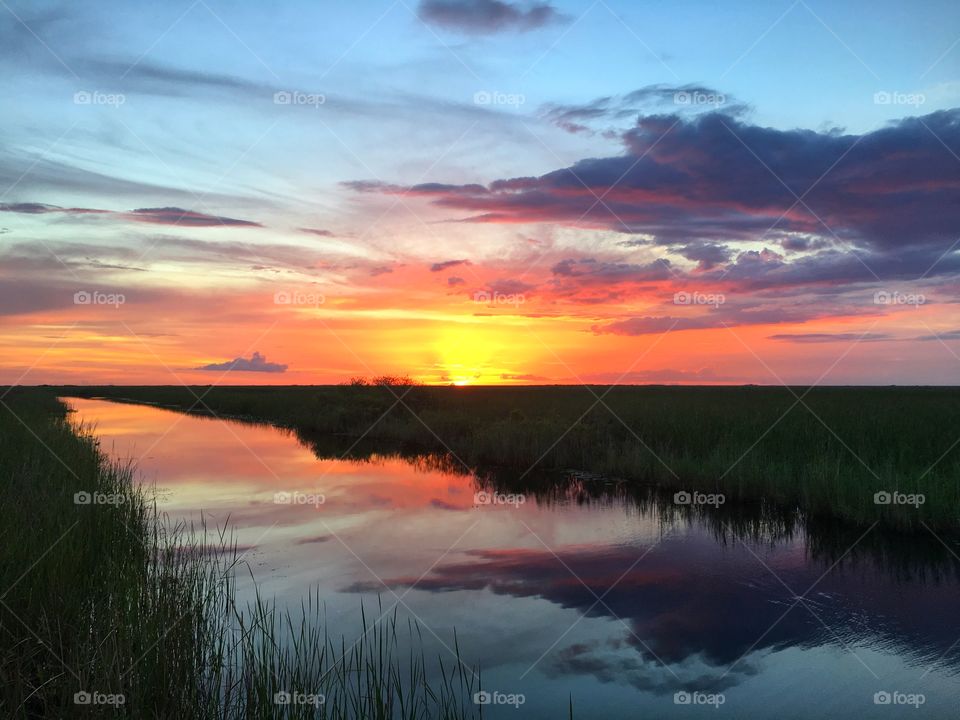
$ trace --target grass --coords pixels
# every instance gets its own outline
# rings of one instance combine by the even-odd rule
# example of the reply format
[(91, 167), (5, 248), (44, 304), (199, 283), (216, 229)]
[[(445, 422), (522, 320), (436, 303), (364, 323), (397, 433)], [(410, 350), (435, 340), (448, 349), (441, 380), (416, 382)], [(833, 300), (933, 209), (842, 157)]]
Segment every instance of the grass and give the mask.
[[(127, 718), (262, 718), (293, 717), (456, 720), (474, 716), (472, 693), (480, 688), (477, 676), (459, 661), (441, 667), (438, 681), (422, 651), (400, 649), (422, 647), (415, 624), (403, 629), (395, 613), (376, 623), (363, 611), (364, 636), (358, 642), (329, 635), (318, 597), (306, 599), (300, 615), (281, 614), (260, 598), (248, 608), (237, 608), (232, 580), (239, 558), (227, 535), (221, 531), (215, 553), (195, 539), (209, 534), (163, 524), (151, 502), (135, 487), (132, 467), (113, 464), (101, 453), (89, 428), (74, 428), (53, 393), (16, 388), (4, 396), (0, 409), (0, 716), (6, 718), (120, 717)], [(276, 704), (277, 692), (324, 697), (323, 704)], [(78, 704), (76, 693), (89, 693), (104, 701), (122, 699), (122, 704)]]
[[(798, 508), (810, 517), (838, 518), (862, 526), (876, 521), (888, 527), (915, 531), (924, 523), (939, 530), (960, 530), (960, 388), (584, 387), (480, 387), (468, 388), (348, 385), (280, 387), (72, 387), (59, 390), (65, 394), (155, 403), (176, 409), (260, 421), (291, 428), (322, 455), (362, 455), (374, 446), (412, 454), (426, 451), (448, 454), (454, 463), (470, 467), (489, 466), (513, 470), (520, 486), (530, 468), (576, 468), (667, 488), (723, 493), (729, 501), (764, 502), (790, 509)], [(924, 505), (877, 505), (873, 496), (881, 491), (924, 495)]]
[[(813, 554), (829, 556), (861, 536), (855, 522), (879, 519), (897, 528), (923, 522), (956, 527), (957, 455), (947, 450), (957, 437), (958, 392), (952, 389), (824, 389), (805, 397), (813, 412), (795, 406), (788, 392), (756, 388), (614, 388), (605, 399), (613, 414), (582, 388), (460, 388), (304, 387), (296, 388), (192, 388), (203, 404), (185, 388), (12, 389), (0, 405), (0, 717), (247, 718), (294, 717), (457, 720), (481, 715), (471, 696), (481, 688), (479, 676), (457, 659), (427, 658), (418, 626), (361, 606), (363, 633), (359, 642), (330, 633), (319, 596), (305, 597), (300, 613), (281, 613), (260, 598), (244, 609), (237, 606), (233, 585), (239, 558), (225, 531), (210, 553), (207, 528), (167, 527), (134, 482), (134, 468), (112, 463), (101, 453), (90, 429), (71, 426), (56, 393), (106, 396), (274, 423), (291, 429), (322, 453), (360, 457), (392, 445), (409, 458), (454, 470), (464, 463), (494, 466), (485, 476), (499, 488), (532, 492), (540, 502), (604, 502), (612, 492), (630, 496), (642, 509), (653, 504), (663, 518), (695, 516), (711, 524), (717, 536), (778, 538), (805, 531)], [(872, 532), (856, 550), (909, 579), (923, 571), (933, 578), (957, 571), (948, 548), (930, 535), (922, 542), (896, 542)], [(925, 491), (928, 500), (916, 516), (904, 516), (862, 500), (878, 483), (864, 463), (895, 487)], [(640, 480), (707, 491), (719, 489), (744, 501), (711, 509), (673, 506), (655, 486)], [(581, 467), (631, 479), (598, 494), (589, 477), (560, 488), (527, 467)], [(123, 694), (124, 704), (113, 707), (77, 705), (75, 693)], [(324, 698), (323, 704), (277, 705), (277, 693)], [(758, 445), (726, 474), (717, 469), (740, 457), (758, 437)], [(115, 502), (76, 504), (77, 492)]]

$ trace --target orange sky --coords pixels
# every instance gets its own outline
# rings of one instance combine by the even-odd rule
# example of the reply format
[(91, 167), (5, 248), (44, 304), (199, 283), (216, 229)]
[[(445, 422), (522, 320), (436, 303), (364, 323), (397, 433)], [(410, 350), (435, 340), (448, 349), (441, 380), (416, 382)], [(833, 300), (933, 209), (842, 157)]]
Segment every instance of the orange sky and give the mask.
[[(736, 324), (706, 329), (672, 329), (633, 336), (601, 331), (612, 319), (667, 314), (673, 321), (710, 316), (721, 308), (672, 304), (678, 284), (668, 280), (639, 287), (629, 281), (603, 289), (618, 296), (599, 307), (581, 301), (594, 289), (568, 294), (547, 282), (519, 294), (473, 298), (472, 291), (446, 283), (452, 272), (472, 278), (468, 287), (485, 287), (499, 270), (477, 262), (436, 273), (425, 263), (410, 262), (352, 285), (266, 281), (254, 274), (227, 282), (195, 275), (184, 282), (183, 270), (162, 271), (155, 288), (123, 284), (123, 271), (116, 271), (115, 293), (124, 294), (122, 305), (67, 305), (4, 318), (0, 331), (3, 359), (0, 383), (278, 384), (338, 383), (352, 376), (403, 372), (430, 384), (571, 383), (841, 383), (950, 382), (960, 364), (947, 343), (910, 341), (912, 337), (951, 330), (952, 312), (942, 306), (876, 306), (869, 299), (854, 313), (795, 323)], [(251, 356), (256, 350), (269, 362), (288, 366), (284, 372), (197, 370), (203, 366)], [(809, 338), (822, 333), (827, 340), (771, 339), (776, 336)], [(528, 277), (532, 286), (544, 279), (534, 269)]]
[[(498, 3), (482, 3), (451, 26), (400, 7), (294, 4), (283, 14), (255, 6), (225, 8), (223, 18), (175, 2), (129, 12), (104, 4), (55, 3), (42, 12), (25, 3), (17, 22), (3, 28), (4, 142), (0, 150), (0, 383), (335, 384), (356, 375), (403, 374), (435, 384), (561, 383), (958, 384), (960, 380), (960, 89), (952, 24), (899, 13), (880, 22), (883, 9), (833, 4), (852, 45), (809, 24), (808, 9), (694, 12), (611, 0), (587, 11), (584, 24), (562, 14), (542, 27), (475, 23)], [(926, 42), (891, 47), (885, 27), (909, 27)], [(645, 48), (627, 22), (656, 30)]]

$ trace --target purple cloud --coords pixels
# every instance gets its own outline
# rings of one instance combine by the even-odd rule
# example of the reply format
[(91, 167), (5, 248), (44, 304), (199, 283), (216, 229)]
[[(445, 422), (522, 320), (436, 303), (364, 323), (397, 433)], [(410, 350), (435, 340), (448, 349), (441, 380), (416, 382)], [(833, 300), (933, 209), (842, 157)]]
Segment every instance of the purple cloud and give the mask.
[(566, 18), (548, 3), (538, 2), (526, 4), (507, 2), (503, 0), (421, 0), (418, 10), (418, 15), (424, 22), (436, 25), (444, 29), (469, 34), (487, 34), (505, 31), (530, 31), (552, 23), (563, 21)]
[(461, 259), (457, 260), (453, 260), (434, 263), (430, 266), (430, 272), (441, 272), (451, 268), (463, 265), (468, 265), (471, 263), (466, 259)]
[[(622, 136), (624, 154), (583, 160), (544, 175), (499, 179), (487, 185), (428, 183), (405, 187), (370, 182), (349, 184), (355, 190), (420, 197), (440, 207), (465, 213), (468, 223), (550, 223), (649, 236), (647, 244), (672, 249), (698, 263), (701, 270), (745, 283), (756, 281), (767, 287), (816, 283), (869, 282), (887, 273), (895, 277), (956, 273), (960, 267), (960, 253), (950, 248), (960, 234), (960, 189), (954, 152), (960, 152), (960, 108), (900, 120), (861, 135), (761, 127), (725, 113), (711, 112), (690, 117), (677, 114), (644, 116)], [(789, 260), (752, 250), (738, 253), (734, 245), (761, 240), (785, 244), (785, 249), (815, 251)], [(561, 274), (591, 274), (581, 267), (559, 266), (554, 272)]]
[(212, 363), (194, 369), (205, 371), (226, 371), (249, 372), (276, 373), (284, 373), (287, 369), (289, 365), (268, 362), (265, 356), (255, 350), (249, 359), (238, 357), (232, 360), (221, 363)]
[(334, 232), (324, 229), (319, 229), (302, 227), (298, 229), (304, 233), (310, 234), (322, 237), (334, 237)]

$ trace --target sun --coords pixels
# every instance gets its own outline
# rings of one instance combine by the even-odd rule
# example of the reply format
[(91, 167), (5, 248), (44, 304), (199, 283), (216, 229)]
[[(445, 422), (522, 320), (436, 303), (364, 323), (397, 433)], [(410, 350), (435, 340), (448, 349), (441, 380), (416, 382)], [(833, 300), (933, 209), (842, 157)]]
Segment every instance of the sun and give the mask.
[(460, 387), (478, 383), (498, 383), (502, 370), (497, 366), (502, 360), (504, 347), (502, 332), (498, 332), (495, 328), (471, 325), (453, 327), (442, 330), (434, 343), (436, 362), (440, 377), (437, 379), (444, 384), (452, 384)]

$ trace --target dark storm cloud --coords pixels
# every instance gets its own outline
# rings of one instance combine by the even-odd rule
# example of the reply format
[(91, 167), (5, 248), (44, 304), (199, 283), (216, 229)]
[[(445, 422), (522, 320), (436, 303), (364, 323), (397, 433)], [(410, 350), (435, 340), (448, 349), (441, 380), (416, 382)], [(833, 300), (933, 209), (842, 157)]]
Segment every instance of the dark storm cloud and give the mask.
[(421, 20), (448, 30), (470, 34), (487, 34), (505, 31), (530, 31), (549, 24), (563, 21), (566, 17), (560, 13), (549, 3), (537, 2), (530, 3), (508, 2), (501, 0), (421, 0), (418, 9), (418, 14)]

